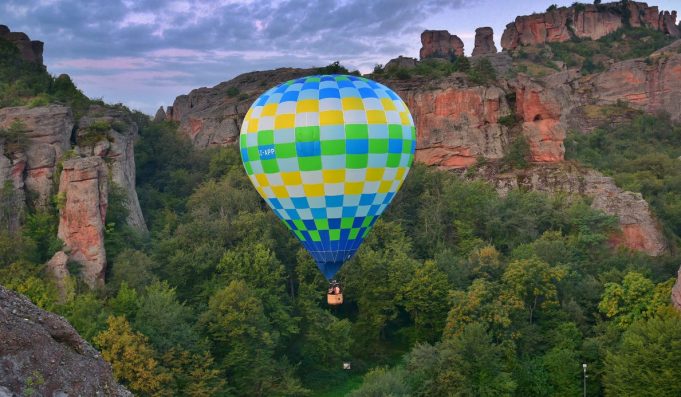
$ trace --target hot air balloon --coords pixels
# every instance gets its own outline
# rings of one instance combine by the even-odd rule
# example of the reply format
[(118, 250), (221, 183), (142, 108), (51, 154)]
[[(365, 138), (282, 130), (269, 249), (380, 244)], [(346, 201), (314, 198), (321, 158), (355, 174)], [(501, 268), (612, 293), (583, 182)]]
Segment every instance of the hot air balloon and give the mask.
[(240, 133), (240, 150), (245, 169), (255, 188), (275, 213), (297, 237), (314, 259), (325, 278), (331, 281), (330, 290), (338, 291), (339, 284), (332, 279), (342, 265), (351, 258), (401, 186), (413, 161), (416, 144), (415, 129), (412, 117), (406, 105), (395, 92), (383, 85), (366, 78), (349, 75), (315, 75), (287, 81), (265, 92), (253, 104), (245, 116)]

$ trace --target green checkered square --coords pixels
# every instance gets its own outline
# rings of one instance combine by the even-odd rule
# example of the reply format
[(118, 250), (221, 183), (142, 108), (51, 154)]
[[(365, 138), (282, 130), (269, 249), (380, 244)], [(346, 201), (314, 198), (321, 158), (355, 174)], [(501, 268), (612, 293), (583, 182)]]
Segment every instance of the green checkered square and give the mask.
[(317, 171), (322, 169), (322, 161), (321, 156), (312, 156), (308, 157), (298, 157), (298, 164), (301, 171)]
[(389, 138), (392, 139), (402, 139), (403, 137), (403, 128), (401, 125), (391, 124), (388, 126), (389, 130)]
[(368, 163), (368, 154), (346, 154), (346, 167), (348, 168), (355, 169), (366, 168)]
[(347, 124), (345, 128), (346, 139), (368, 139), (369, 136), (368, 131), (368, 125), (364, 124)]
[(270, 145), (274, 144), (274, 131), (272, 130), (262, 130), (258, 132), (257, 138), (257, 142), (259, 146)]
[(295, 137), (297, 142), (312, 142), (320, 140), (320, 126), (307, 126), (305, 127), (295, 127)]
[(276, 159), (269, 159), (267, 160), (262, 160), (263, 171), (267, 174), (269, 174), (279, 172), (279, 167), (278, 163)]
[(278, 158), (293, 158), (297, 156), (296, 146), (295, 143), (284, 143), (280, 144), (275, 144), (275, 153)]
[(316, 242), (320, 242), (321, 240), (321, 238), (319, 232), (315, 230), (312, 230), (308, 232), (310, 235), (312, 241)]
[(389, 140), (387, 139), (369, 139), (369, 153), (372, 154), (383, 154), (388, 152), (389, 148)]
[(340, 155), (345, 154), (346, 148), (346, 142), (343, 140), (330, 140), (326, 141), (320, 141), (321, 149), (321, 153), (323, 156), (328, 155)]
[(328, 219), (316, 219), (314, 220), (317, 230), (329, 230), (329, 228)]
[(354, 218), (344, 217), (346, 218), (341, 218), (341, 228), (344, 229), (351, 229), (353, 224)]
[(389, 167), (396, 168), (394, 167), (399, 167), (402, 154), (396, 153), (390, 153), (389, 152), (386, 166)]

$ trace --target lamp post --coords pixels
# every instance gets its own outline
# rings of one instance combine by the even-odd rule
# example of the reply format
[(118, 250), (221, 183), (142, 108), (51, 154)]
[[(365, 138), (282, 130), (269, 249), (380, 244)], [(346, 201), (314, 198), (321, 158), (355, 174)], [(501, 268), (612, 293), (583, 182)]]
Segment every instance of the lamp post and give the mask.
[(587, 376), (586, 372), (587, 368), (587, 364), (585, 363), (582, 364), (583, 370), (583, 397), (586, 397), (586, 380)]

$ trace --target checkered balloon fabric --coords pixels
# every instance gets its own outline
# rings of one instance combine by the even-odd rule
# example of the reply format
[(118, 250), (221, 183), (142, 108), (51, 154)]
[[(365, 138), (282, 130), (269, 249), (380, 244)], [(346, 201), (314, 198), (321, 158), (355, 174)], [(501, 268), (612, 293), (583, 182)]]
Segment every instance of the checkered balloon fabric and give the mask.
[(385, 210), (404, 180), (412, 163), (416, 144), (415, 129), (412, 117), (403, 101), (386, 86), (362, 77), (343, 75), (318, 75), (291, 80), (267, 91), (256, 100), (247, 113), (241, 128), (240, 149), (245, 169), (258, 192), (305, 246), (327, 279), (331, 279), (343, 263), (352, 257), (378, 217)]

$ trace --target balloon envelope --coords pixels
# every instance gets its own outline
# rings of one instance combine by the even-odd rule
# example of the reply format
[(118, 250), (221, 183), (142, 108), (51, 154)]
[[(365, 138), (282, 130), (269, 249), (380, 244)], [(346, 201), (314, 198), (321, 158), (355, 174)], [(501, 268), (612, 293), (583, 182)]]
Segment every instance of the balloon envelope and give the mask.
[(412, 163), (416, 144), (415, 129), (412, 117), (404, 102), (386, 86), (362, 77), (343, 75), (316, 75), (288, 81), (267, 91), (257, 99), (246, 114), (240, 132), (240, 150), (246, 172), (259, 193), (308, 250), (327, 279), (331, 279), (345, 261), (352, 257), (375, 222), (391, 201), (404, 180)]

